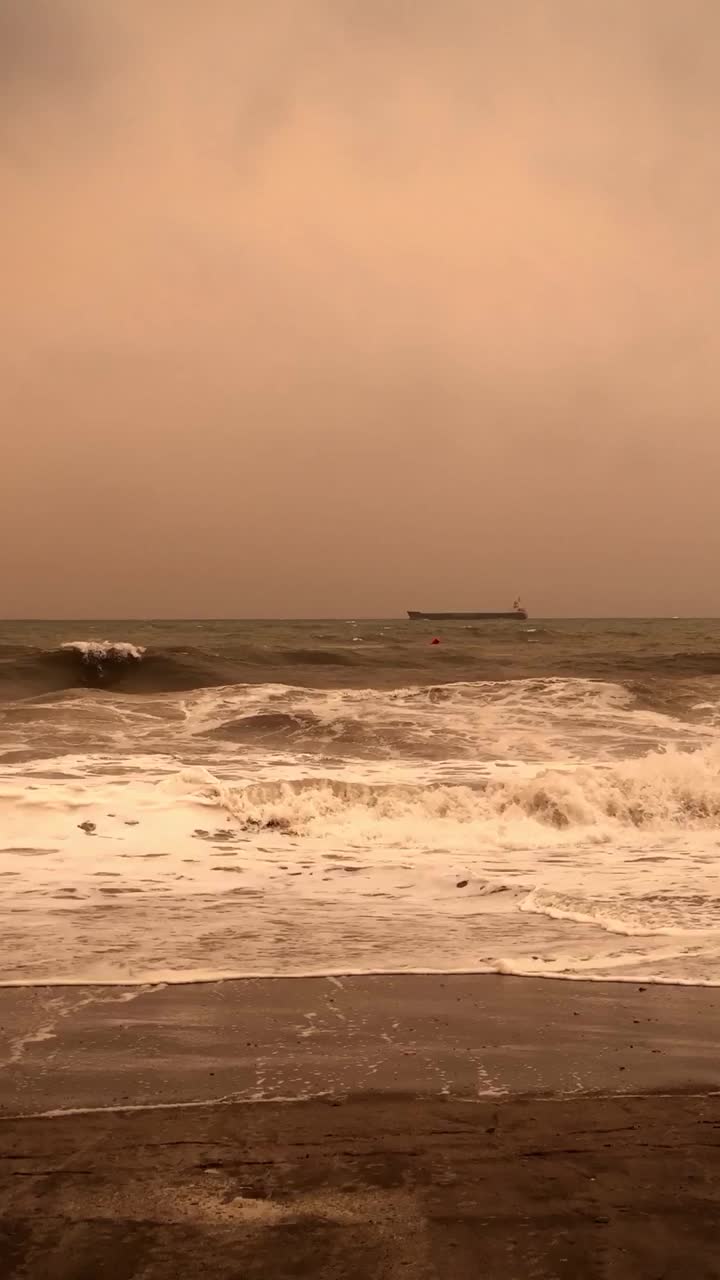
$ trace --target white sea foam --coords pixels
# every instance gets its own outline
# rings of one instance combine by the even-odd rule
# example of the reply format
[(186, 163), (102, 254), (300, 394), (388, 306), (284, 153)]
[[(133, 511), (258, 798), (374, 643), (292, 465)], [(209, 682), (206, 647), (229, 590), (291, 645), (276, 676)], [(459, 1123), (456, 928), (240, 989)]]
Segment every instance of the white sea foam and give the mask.
[(128, 642), (117, 642), (93, 640), (78, 640), (63, 643), (61, 649), (75, 651), (88, 661), (115, 660), (140, 660), (145, 652), (145, 648)]
[(586, 760), (593, 762), (639, 756), (661, 743), (693, 748), (715, 742), (718, 704), (707, 703), (693, 722), (637, 706), (631, 694), (621, 686), (587, 680), (551, 679), (467, 683), (387, 691), (368, 689), (303, 689), (274, 684), (235, 686), (198, 690), (178, 695), (152, 694), (141, 696), (76, 688), (15, 705), (9, 715), (0, 709), (0, 749), (33, 748), (48, 756), (69, 750), (90, 752), (108, 747), (122, 754), (145, 749), (173, 753), (182, 761), (213, 764), (218, 758), (237, 759), (239, 746), (284, 750), (285, 759), (309, 752), (345, 759), (362, 758), (371, 770), (378, 761), (411, 763), (426, 758), (453, 771), (459, 758), (471, 766), (498, 761), (538, 764), (553, 761), (560, 765)]
[(520, 829), (529, 821), (539, 828), (533, 839), (557, 841), (559, 832), (567, 832), (574, 841), (578, 828), (600, 828), (608, 837), (619, 828), (645, 828), (653, 831), (720, 827), (720, 746), (688, 754), (672, 750), (611, 766), (540, 769), (529, 774), (518, 771), (500, 775), (490, 771), (484, 784), (473, 788), (462, 785), (370, 785), (339, 778), (260, 782), (240, 789), (201, 778), (201, 794), (213, 797), (240, 821), (336, 835), (339, 828), (373, 839), (380, 823), (419, 823), (419, 838), (425, 843), (433, 824), (472, 825), (475, 839), (481, 826), (485, 837), (516, 822)]
[(188, 730), (198, 735), (228, 727), (228, 740), (232, 742), (232, 726), (253, 716), (271, 712), (312, 718), (312, 727), (298, 730), (297, 741), (305, 748), (313, 745), (393, 759), (418, 756), (538, 762), (605, 758), (643, 753), (658, 743), (698, 746), (715, 740), (712, 712), (692, 724), (664, 713), (638, 707), (632, 694), (621, 685), (589, 680), (559, 678), (492, 682), (482, 681), (388, 691), (367, 689), (307, 690), (278, 685), (247, 686), (205, 690), (186, 699)]
[[(0, 749), (11, 751), (0, 774), (0, 974), (4, 981), (175, 981), (222, 975), (442, 971), (511, 972), (621, 980), (719, 982), (720, 826), (720, 741), (708, 717), (692, 723), (640, 708), (622, 686), (560, 679), (394, 691), (313, 691), (269, 685), (137, 698), (81, 690), (14, 705), (0, 722)], [(209, 737), (219, 724), (278, 713), (294, 717), (281, 744)], [(396, 743), (391, 754), (354, 752), (371, 741)], [(328, 751), (326, 734), (337, 742), (340, 725), (347, 744), (343, 755)]]

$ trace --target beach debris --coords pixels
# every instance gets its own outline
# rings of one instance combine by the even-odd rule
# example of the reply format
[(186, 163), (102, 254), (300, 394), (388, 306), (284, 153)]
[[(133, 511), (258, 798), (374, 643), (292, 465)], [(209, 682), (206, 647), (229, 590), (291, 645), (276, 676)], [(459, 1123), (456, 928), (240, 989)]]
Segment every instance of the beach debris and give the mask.
[(96, 831), (96, 823), (86, 820), (77, 825), (82, 830), (88, 835), (93, 835)]
[(434, 637), (429, 644), (434, 645), (439, 645), (440, 641), (438, 637)]
[(456, 887), (460, 889), (467, 887), (469, 880), (462, 880), (458, 881)]

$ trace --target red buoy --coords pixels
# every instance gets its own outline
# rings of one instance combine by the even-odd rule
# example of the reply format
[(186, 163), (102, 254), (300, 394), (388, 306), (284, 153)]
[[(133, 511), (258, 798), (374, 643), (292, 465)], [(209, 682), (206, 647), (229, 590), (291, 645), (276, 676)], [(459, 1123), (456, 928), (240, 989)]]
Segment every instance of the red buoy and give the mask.
[(432, 639), (431, 643), (432, 645), (436, 645), (440, 644), (440, 640), (436, 637)]

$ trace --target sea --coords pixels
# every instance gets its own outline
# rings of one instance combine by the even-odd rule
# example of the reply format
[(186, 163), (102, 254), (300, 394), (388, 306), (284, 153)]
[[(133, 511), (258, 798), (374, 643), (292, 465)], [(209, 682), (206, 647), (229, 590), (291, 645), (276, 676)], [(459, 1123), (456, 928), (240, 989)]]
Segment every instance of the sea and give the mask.
[(0, 984), (182, 983), (230, 977), (399, 973), (481, 973), (649, 983), (720, 984), (720, 620), (543, 620), (440, 623), (357, 619), (310, 621), (85, 621), (0, 623)]

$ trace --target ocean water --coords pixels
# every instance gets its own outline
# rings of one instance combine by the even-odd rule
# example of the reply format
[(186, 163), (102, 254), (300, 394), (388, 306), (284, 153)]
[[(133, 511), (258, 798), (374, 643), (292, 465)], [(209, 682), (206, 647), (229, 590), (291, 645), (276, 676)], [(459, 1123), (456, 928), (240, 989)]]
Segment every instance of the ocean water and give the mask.
[(720, 621), (546, 621), (423, 624), (409, 621), (20, 623), (0, 624), (0, 983), (184, 981), (230, 976), (414, 972), (498, 972), (585, 979), (720, 984)]

